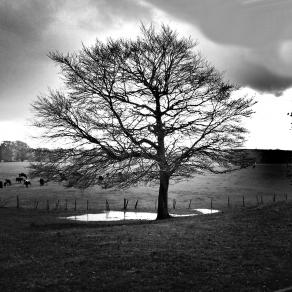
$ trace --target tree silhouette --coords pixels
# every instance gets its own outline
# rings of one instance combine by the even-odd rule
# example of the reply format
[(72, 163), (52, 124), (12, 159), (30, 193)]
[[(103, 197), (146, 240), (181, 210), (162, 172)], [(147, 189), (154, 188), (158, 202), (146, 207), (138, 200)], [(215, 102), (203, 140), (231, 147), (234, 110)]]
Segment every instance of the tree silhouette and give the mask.
[(4, 162), (9, 162), (13, 161), (14, 151), (15, 147), (14, 142), (8, 141), (3, 141), (0, 145), (0, 154), (1, 160), (6, 161)]
[(75, 186), (84, 187), (102, 183), (107, 186), (117, 186), (124, 187), (141, 182), (158, 181), (159, 187), (157, 219), (168, 218), (168, 189), (170, 179), (183, 179), (205, 171), (222, 172), (233, 170), (239, 162), (238, 153), (234, 150), (242, 145), (246, 131), (241, 125), (241, 118), (252, 115), (252, 100), (245, 97), (237, 97), (233, 92), (236, 88), (225, 80), (195, 49), (196, 45), (191, 39), (180, 37), (166, 25), (157, 30), (153, 26), (147, 27), (141, 26), (141, 35), (135, 40), (109, 40), (104, 43), (97, 41), (95, 45), (89, 48), (85, 47), (78, 53), (64, 55), (58, 52), (50, 53), (49, 57), (60, 66), (66, 87), (65, 91), (50, 91), (48, 95), (39, 97), (33, 104), (35, 115), (35, 126), (45, 129), (44, 137), (65, 142), (68, 148), (56, 151), (50, 162), (32, 165), (34, 175), (41, 174), (57, 180), (61, 172), (66, 178), (74, 177)]
[(23, 161), (29, 158), (30, 154), (31, 154), (31, 150), (29, 146), (25, 143), (21, 141), (15, 141), (14, 144), (16, 155), (15, 154), (15, 159), (18, 161)]

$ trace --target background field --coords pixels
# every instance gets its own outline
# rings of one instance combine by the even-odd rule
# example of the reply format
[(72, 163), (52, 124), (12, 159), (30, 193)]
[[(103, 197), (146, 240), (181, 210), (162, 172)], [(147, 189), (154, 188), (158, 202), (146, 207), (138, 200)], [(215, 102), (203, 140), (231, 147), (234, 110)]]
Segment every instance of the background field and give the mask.
[[(286, 164), (257, 164), (256, 168), (251, 167), (230, 173), (217, 175), (211, 174), (199, 175), (190, 180), (171, 185), (169, 191), (169, 209), (173, 208), (173, 199), (176, 199), (176, 212), (187, 212), (188, 207), (191, 199), (191, 209), (198, 208), (210, 208), (212, 198), (212, 208), (223, 209), (227, 207), (228, 197), (229, 196), (230, 207), (243, 206), (243, 196), (245, 206), (250, 206), (255, 205), (262, 200), (265, 203), (273, 201), (275, 196), (276, 201), (286, 200), (292, 199), (292, 190), (290, 174), (291, 166)], [(73, 209), (76, 201), (78, 211), (87, 209), (87, 200), (90, 211), (105, 210), (105, 200), (108, 200), (111, 209), (116, 210), (122, 209), (124, 197), (129, 200), (128, 209), (133, 209), (138, 199), (138, 209), (142, 211), (151, 211), (155, 209), (158, 191), (158, 186), (136, 186), (126, 190), (103, 189), (100, 187), (93, 187), (83, 191), (75, 188), (67, 188), (61, 183), (50, 182), (41, 188), (37, 178), (31, 180), (32, 185), (28, 188), (21, 184), (16, 184), (15, 179), (20, 172), (28, 173), (28, 162), (9, 162), (0, 164), (0, 181), (9, 178), (13, 182), (12, 186), (6, 188), (0, 189), (0, 201), (10, 207), (16, 207), (16, 197), (19, 197), (21, 207), (34, 208), (36, 201), (38, 201), (38, 209), (45, 209), (49, 199), (50, 209), (56, 208), (56, 203), (59, 203), (58, 208), (65, 208), (66, 200), (68, 209)]]

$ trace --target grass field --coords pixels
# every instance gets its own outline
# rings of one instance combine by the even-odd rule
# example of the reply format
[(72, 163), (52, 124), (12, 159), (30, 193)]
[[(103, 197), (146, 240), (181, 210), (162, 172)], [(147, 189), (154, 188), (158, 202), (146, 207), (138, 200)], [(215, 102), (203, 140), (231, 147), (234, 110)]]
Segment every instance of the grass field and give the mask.
[(224, 213), (160, 221), (140, 222), (96, 223), (65, 222), (58, 218), (63, 213), (26, 209), (0, 208), (0, 291), (237, 291), (273, 291), (292, 286), (292, 203), (279, 202), (274, 204), (228, 211)]
[[(170, 187), (170, 207), (173, 197), (177, 200), (177, 212), (190, 212), (185, 207), (192, 198), (192, 208), (209, 207), (212, 197), (215, 209), (216, 205), (225, 212), (214, 214), (147, 222), (143, 221), (97, 222), (72, 222), (60, 218), (78, 213), (85, 213), (86, 199), (90, 202), (90, 211), (95, 212), (104, 209), (104, 200), (108, 199), (113, 209), (122, 209), (124, 197), (128, 198), (131, 210), (137, 198), (141, 210), (153, 211), (158, 189), (154, 187), (134, 187), (126, 191), (117, 191), (94, 188), (83, 191), (53, 183), (40, 187), (36, 178), (29, 189), (15, 183), (10, 187), (0, 190), (1, 201), (7, 201), (7, 206), (0, 209), (0, 291), (233, 291), (273, 291), (292, 286), (292, 210), (290, 181), (287, 177), (289, 170), (285, 165), (258, 165), (255, 169), (251, 168), (228, 174), (199, 176), (187, 182), (182, 182)], [(19, 172), (27, 172), (26, 163), (0, 163), (0, 180), (10, 178), (14, 181)], [(66, 199), (71, 203), (67, 211), (62, 208), (53, 208), (56, 201)], [(264, 204), (256, 205), (256, 195), (263, 196)], [(15, 208), (16, 196), (20, 198), (21, 208)], [(38, 209), (33, 209), (32, 202), (36, 200), (40, 202)], [(51, 203), (51, 210), (47, 212), (45, 204), (48, 199)], [(73, 211), (73, 202), (76, 198), (79, 210)], [(242, 195), (245, 195), (246, 207), (242, 207)], [(229, 195), (232, 207), (227, 208), (227, 199)], [(273, 192), (277, 193), (276, 202), (273, 202)], [(288, 194), (288, 201), (284, 200), (284, 193)]]
[[(210, 208), (212, 197), (212, 205), (214, 209), (226, 209), (229, 195), (230, 206), (242, 206), (244, 197), (244, 205), (249, 206), (256, 205), (261, 196), (264, 203), (273, 201), (275, 193), (277, 201), (286, 199), (286, 193), (288, 200), (292, 197), (292, 193), (291, 178), (286, 177), (291, 168), (283, 164), (275, 165), (262, 164), (254, 168), (247, 168), (232, 173), (216, 175), (208, 174), (204, 176), (200, 175), (188, 181), (171, 185), (169, 191), (169, 207), (173, 208), (173, 199), (176, 199), (176, 211), (181, 212), (187, 210), (191, 199), (191, 208)], [(73, 208), (76, 200), (78, 210), (83, 210), (87, 208), (87, 200), (91, 210), (105, 210), (105, 199), (109, 202), (111, 209), (120, 210), (123, 206), (123, 198), (129, 199), (128, 209), (133, 209), (136, 202), (138, 200), (138, 208), (143, 211), (154, 211), (158, 192), (158, 187), (148, 186), (139, 186), (133, 187), (127, 190), (114, 190), (110, 189), (106, 190), (99, 187), (93, 187), (84, 191), (74, 188), (66, 188), (61, 184), (50, 182), (43, 187), (39, 186), (38, 179), (33, 179), (31, 187), (25, 189), (24, 185), (15, 183), (15, 179), (20, 172), (28, 172), (27, 167), (29, 163), (23, 163), (16, 162), (12, 163), (0, 163), (0, 181), (9, 178), (14, 182), (12, 186), (4, 189), (0, 189), (0, 199), (6, 202), (7, 206), (16, 207), (16, 197), (19, 197), (21, 207), (32, 208), (37, 200), (39, 208), (45, 209), (49, 199), (50, 208), (54, 208), (59, 199), (59, 207), (64, 207), (66, 199), (69, 210)]]

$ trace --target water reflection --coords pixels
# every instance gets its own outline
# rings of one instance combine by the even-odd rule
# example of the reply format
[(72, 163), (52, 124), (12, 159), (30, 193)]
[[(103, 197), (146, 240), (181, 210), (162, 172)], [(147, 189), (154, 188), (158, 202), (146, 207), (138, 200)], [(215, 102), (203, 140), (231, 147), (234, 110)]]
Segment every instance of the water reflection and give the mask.
[(133, 212), (113, 211), (108, 211), (108, 212), (93, 214), (85, 214), (83, 215), (66, 217), (66, 219), (72, 220), (83, 221), (110, 221), (129, 220), (155, 220), (158, 214), (154, 213), (142, 212)]
[[(130, 212), (118, 211), (108, 211), (106, 212), (94, 214), (87, 214), (75, 216), (69, 216), (62, 219), (66, 219), (78, 221), (94, 222), (101, 221), (109, 221), (132, 220), (155, 220), (157, 216), (157, 214), (156, 213), (148, 212), (134, 212), (128, 211)], [(195, 209), (193, 210), (197, 212), (196, 213), (188, 214), (170, 214), (171, 216), (176, 217), (186, 217), (195, 216), (199, 214), (211, 214), (220, 212), (218, 210), (202, 209)]]
[(203, 209), (194, 209), (194, 211), (196, 211), (202, 214), (211, 214), (220, 212), (219, 210), (209, 209), (201, 208)]

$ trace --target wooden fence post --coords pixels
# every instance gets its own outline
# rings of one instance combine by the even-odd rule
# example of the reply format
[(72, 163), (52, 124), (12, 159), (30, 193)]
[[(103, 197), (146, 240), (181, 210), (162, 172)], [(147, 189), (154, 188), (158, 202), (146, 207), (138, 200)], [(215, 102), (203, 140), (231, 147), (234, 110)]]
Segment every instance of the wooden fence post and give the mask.
[(242, 201), (243, 207), (245, 207), (245, 198), (243, 194)]
[(86, 210), (88, 211), (89, 209), (89, 201), (87, 200)]
[(138, 199), (135, 204), (135, 205), (134, 209), (137, 210), (138, 203)]
[(228, 207), (230, 207), (230, 197), (228, 195)]
[(213, 206), (213, 198), (211, 198), (210, 206), (211, 212), (212, 214)]
[(48, 212), (50, 210), (49, 201), (48, 199), (47, 201), (47, 205), (46, 208)]
[(174, 211), (176, 207), (176, 201), (177, 200), (173, 199), (173, 207)]
[(273, 202), (276, 202), (276, 193), (274, 193), (273, 198)]
[(65, 200), (65, 208), (66, 212), (68, 208), (68, 202), (66, 198)]
[(108, 201), (106, 199), (106, 211), (110, 211), (110, 207)]
[(124, 205), (123, 209), (126, 210), (128, 205), (128, 201), (125, 197), (124, 200)]
[(74, 205), (74, 211), (77, 211), (77, 203), (75, 198)]
[(191, 207), (192, 200), (191, 198), (189, 202), (188, 209), (192, 208)]
[(19, 197), (17, 194), (16, 201), (16, 206), (18, 210), (20, 206)]

